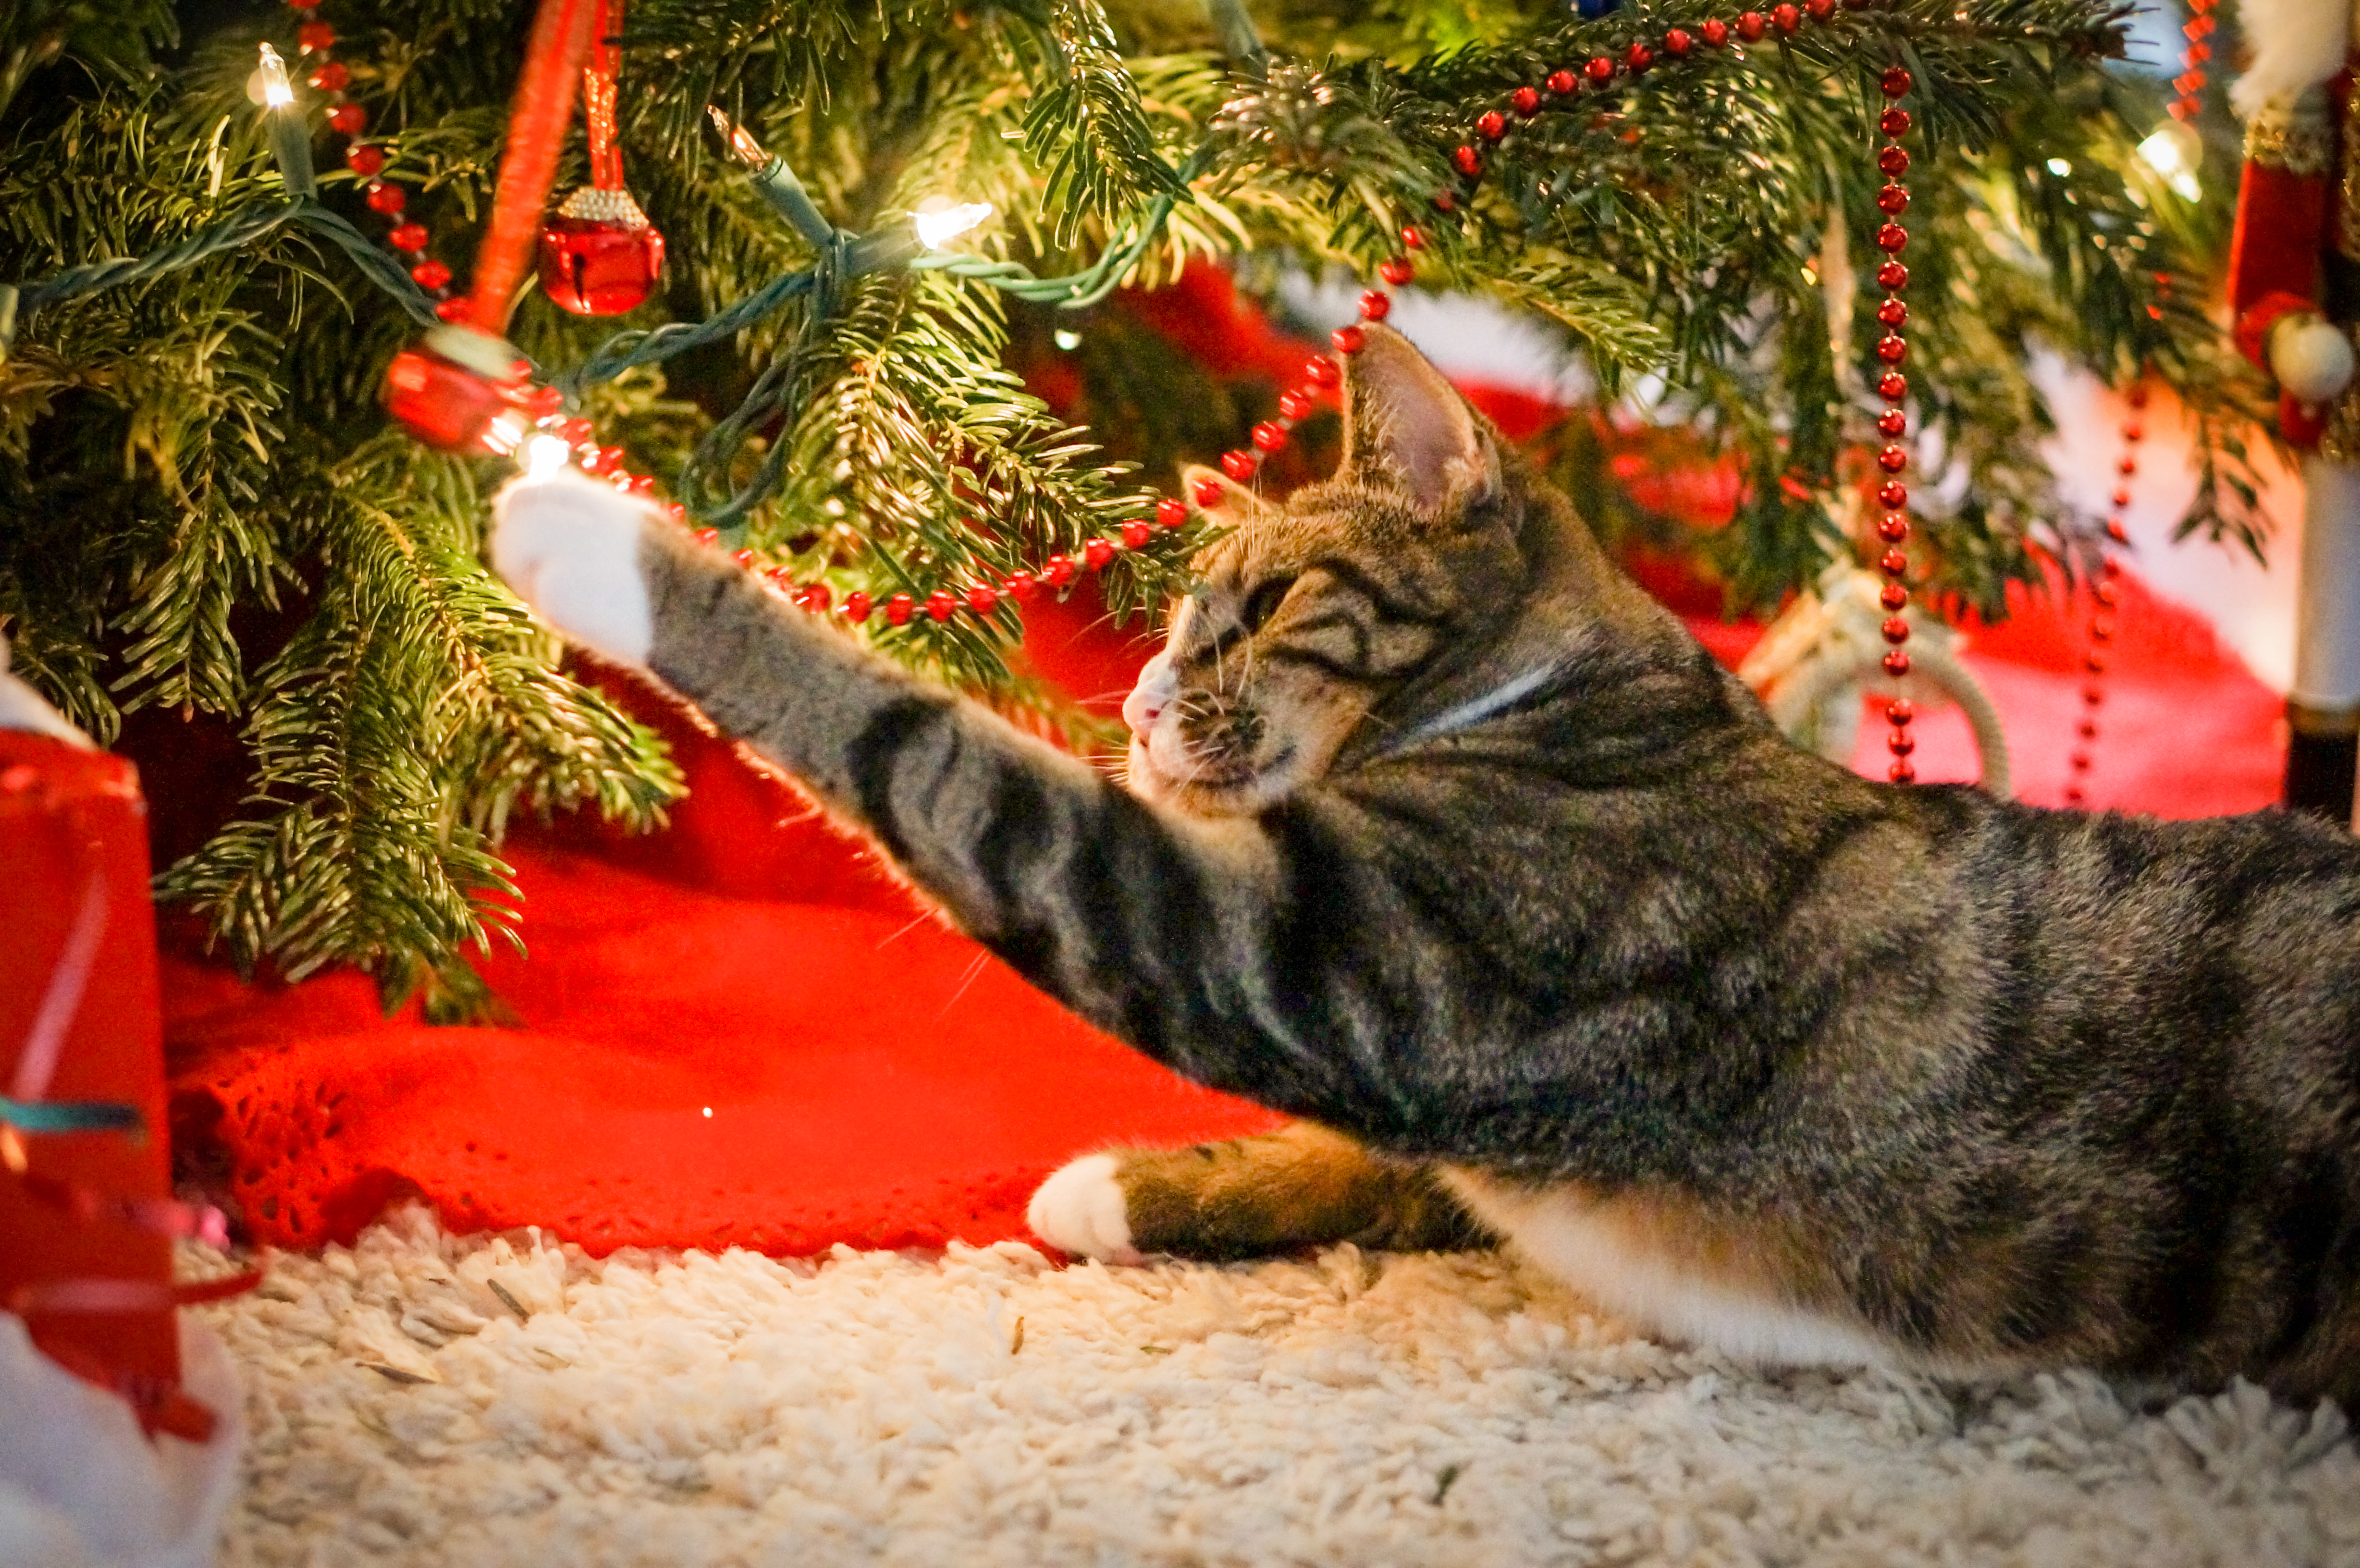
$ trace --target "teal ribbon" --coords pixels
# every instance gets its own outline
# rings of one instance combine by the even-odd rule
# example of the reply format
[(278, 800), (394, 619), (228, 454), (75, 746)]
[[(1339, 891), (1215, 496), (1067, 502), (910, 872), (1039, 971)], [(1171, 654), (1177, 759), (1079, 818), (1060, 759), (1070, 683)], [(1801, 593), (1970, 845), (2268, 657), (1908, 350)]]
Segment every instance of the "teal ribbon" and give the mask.
[(137, 1132), (145, 1127), (145, 1118), (136, 1106), (110, 1102), (25, 1102), (0, 1096), (0, 1121), (25, 1133), (45, 1135), (91, 1132)]

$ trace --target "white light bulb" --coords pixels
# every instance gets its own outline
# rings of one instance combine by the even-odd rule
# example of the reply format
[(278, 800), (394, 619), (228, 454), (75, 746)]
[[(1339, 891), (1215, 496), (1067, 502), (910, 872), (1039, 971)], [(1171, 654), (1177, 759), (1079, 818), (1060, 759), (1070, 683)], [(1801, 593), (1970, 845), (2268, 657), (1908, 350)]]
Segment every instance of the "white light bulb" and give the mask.
[(945, 196), (928, 197), (913, 213), (912, 222), (919, 239), (929, 250), (944, 250), (954, 240), (980, 225), (993, 215), (995, 208), (989, 202), (956, 202)]
[(2159, 174), (2176, 182), (2176, 177), (2192, 173), (2200, 166), (2202, 151), (2201, 137), (2193, 128), (2178, 120), (2166, 121), (2136, 147), (2138, 156)]
[(522, 448), (522, 464), (530, 480), (538, 481), (548, 479), (564, 468), (570, 460), (571, 447), (563, 438), (544, 433), (533, 436)]
[(262, 101), (267, 108), (275, 109), (291, 106), (296, 99), (282, 60), (269, 43), (260, 45), (260, 65), (258, 73), (262, 86)]
[(1058, 348), (1069, 352), (1077, 348), (1082, 341), (1082, 334), (1075, 330), (1060, 328), (1054, 332), (1054, 341)]
[(2070, 176), (2071, 172), (2071, 164), (2062, 158), (2050, 158), (2046, 162), (2046, 167), (2049, 172), (2055, 176), (2061, 178)]

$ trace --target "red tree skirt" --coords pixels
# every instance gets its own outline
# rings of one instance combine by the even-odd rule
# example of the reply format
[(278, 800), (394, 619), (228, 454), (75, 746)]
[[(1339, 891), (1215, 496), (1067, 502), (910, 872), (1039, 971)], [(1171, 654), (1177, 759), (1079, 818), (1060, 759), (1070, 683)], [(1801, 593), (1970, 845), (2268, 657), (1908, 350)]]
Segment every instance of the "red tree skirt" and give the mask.
[[(644, 692), (633, 701), (671, 735), (695, 789), (666, 833), (633, 840), (576, 822), (513, 847), (532, 958), (496, 955), (486, 972), (523, 1027), (451, 1029), (380, 1018), (369, 981), (346, 974), (290, 989), (245, 986), (218, 966), (169, 954), (162, 973), (180, 1147), (225, 1182), (257, 1239), (302, 1247), (352, 1234), (397, 1193), (421, 1193), (460, 1228), (540, 1225), (599, 1252), (627, 1245), (751, 1247), (779, 1253), (1021, 1237), (1030, 1188), (1065, 1159), (1108, 1144), (1186, 1142), (1275, 1126), (1269, 1113), (1187, 1085), (1065, 1014), (973, 944), (942, 930), (782, 785)], [(2250, 810), (2274, 800), (2282, 760), (2278, 700), (2220, 649), (2200, 618), (2155, 602), (2126, 578), (2091, 803), (2181, 817)], [(1997, 700), (2014, 746), (2019, 796), (2043, 805), (2060, 800), (2080, 706), (2085, 615), (2024, 599), (2016, 620), (1976, 634), (1973, 664)], [(1143, 305), (1216, 363), (1288, 374), (1308, 351), (1240, 308), (1218, 275), (1193, 270), (1182, 289)], [(1072, 692), (1120, 701), (1147, 648), (1091, 626), (1088, 607), (1036, 602), (1028, 611), (1027, 658)], [(1655, 463), (1638, 444), (1616, 463), (1616, 478), (1653, 503), (1710, 523), (1735, 498), (1732, 474)], [(1921, 778), (1974, 777), (1964, 724), (1950, 713), (1920, 725)], [(1652, 580), (1724, 660), (1740, 658), (1760, 627), (1722, 625), (1675, 583)], [(1474, 387), (1471, 394), (1515, 436), (1547, 416), (1533, 399)], [(1863, 725), (1862, 757), (1882, 773), (1882, 727)]]

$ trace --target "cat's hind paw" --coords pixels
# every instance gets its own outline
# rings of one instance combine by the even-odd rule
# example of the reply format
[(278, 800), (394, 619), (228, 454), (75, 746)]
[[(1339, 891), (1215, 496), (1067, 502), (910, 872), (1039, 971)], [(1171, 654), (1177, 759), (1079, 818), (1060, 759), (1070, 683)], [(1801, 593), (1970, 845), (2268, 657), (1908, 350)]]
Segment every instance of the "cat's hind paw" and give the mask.
[(1027, 1220), (1035, 1235), (1059, 1250), (1076, 1256), (1124, 1264), (1139, 1264), (1143, 1257), (1132, 1245), (1124, 1192), (1118, 1181), (1116, 1157), (1102, 1153), (1077, 1159), (1051, 1174), (1035, 1192), (1028, 1206)]
[(657, 515), (645, 502), (569, 469), (548, 478), (517, 480), (497, 496), (490, 557), (497, 572), (544, 620), (573, 640), (610, 658), (636, 665), (645, 665), (652, 645), (652, 611), (639, 561), (643, 528)]

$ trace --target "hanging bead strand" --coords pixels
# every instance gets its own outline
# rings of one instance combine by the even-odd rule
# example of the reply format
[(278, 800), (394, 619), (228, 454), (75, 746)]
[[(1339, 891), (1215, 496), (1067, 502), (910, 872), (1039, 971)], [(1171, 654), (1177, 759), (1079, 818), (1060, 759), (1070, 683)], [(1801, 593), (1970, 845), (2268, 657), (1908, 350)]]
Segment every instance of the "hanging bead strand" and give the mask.
[[(1896, 681), (1908, 674), (1912, 664), (1906, 648), (1911, 630), (1903, 612), (1907, 604), (1908, 491), (1903, 477), (1910, 454), (1901, 440), (1909, 432), (1905, 403), (1908, 388), (1905, 374), (1907, 308), (1902, 297), (1908, 282), (1908, 269), (1900, 258), (1909, 236), (1898, 220), (1907, 211), (1910, 196), (1901, 180), (1911, 160), (1900, 140), (1912, 129), (1912, 116), (1898, 103), (1913, 87), (1907, 70), (1896, 66), (1883, 72), (1879, 85), (1887, 103), (1877, 124), (1884, 141), (1875, 163), (1886, 179), (1875, 200), (1884, 218), (1874, 240), (1885, 257), (1874, 277), (1885, 295), (1875, 314), (1885, 332), (1873, 349), (1879, 370), (1875, 389), (1885, 405), (1875, 424), (1885, 443), (1876, 456), (1883, 477), (1875, 495), (1883, 509), (1876, 531), (1885, 548), (1877, 564), (1885, 579), (1879, 600), (1887, 615), (1880, 630), (1888, 646), (1883, 667)], [(1907, 698), (1896, 696), (1886, 706), (1889, 779), (1897, 785), (1914, 782), (1914, 707)]]
[(2071, 773), (2062, 797), (2066, 806), (2080, 808), (2086, 803), (2085, 785), (2094, 761), (2094, 745), (2100, 734), (2099, 714), (2107, 696), (2103, 680), (2110, 667), (2111, 647), (2116, 630), (2122, 567), (2114, 548), (2129, 544), (2125, 515), (2132, 501), (2131, 483), (2137, 472), (2137, 450), (2144, 438), (2143, 413), (2150, 398), (2145, 384), (2134, 384), (2125, 396), (2129, 410), (2119, 430), (2124, 446), (2115, 466), (2117, 479), (2110, 498), (2111, 512), (2104, 525), (2105, 544), (2100, 545), (2095, 573), (2089, 588), (2092, 609), (2087, 629), (2088, 644), (2082, 659), (2081, 717), (2077, 725), (2077, 745), (2068, 758)]

